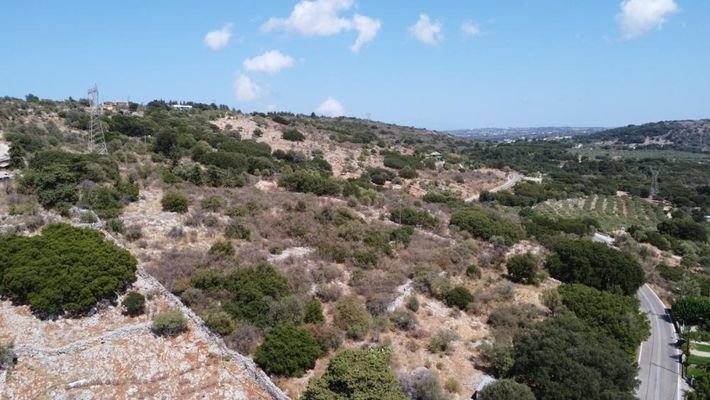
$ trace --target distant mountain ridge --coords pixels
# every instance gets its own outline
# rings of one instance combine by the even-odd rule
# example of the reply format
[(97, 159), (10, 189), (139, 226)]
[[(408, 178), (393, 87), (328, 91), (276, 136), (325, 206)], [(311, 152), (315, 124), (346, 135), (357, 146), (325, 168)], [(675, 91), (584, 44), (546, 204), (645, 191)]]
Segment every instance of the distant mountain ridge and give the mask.
[(710, 119), (703, 119), (699, 120), (685, 120), (665, 121), (615, 128), (594, 133), (587, 138), (595, 141), (601, 141), (632, 145), (673, 145), (695, 150), (710, 151)]

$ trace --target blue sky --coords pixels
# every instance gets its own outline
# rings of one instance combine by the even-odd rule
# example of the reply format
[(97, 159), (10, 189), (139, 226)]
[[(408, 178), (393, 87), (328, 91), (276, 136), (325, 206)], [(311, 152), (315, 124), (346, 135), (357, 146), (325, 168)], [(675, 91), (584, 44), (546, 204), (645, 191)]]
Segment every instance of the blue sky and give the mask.
[(23, 1), (4, 1), (0, 7), (0, 94), (21, 97), (30, 92), (44, 98), (84, 97), (90, 84), (98, 83), (103, 100), (126, 99), (143, 103), (155, 98), (223, 103), (245, 111), (274, 109), (305, 113), (340, 114), (437, 129), (500, 126), (613, 126), (659, 120), (710, 117), (710, 2), (706, 0), (456, 0), (447, 0), (179, 1)]

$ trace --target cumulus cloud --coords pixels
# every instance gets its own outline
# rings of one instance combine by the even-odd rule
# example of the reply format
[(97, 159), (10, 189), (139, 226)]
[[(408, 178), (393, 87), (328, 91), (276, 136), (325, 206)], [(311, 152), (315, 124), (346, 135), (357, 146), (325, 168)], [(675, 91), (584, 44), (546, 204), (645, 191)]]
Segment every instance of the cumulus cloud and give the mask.
[(213, 50), (218, 50), (224, 48), (228, 43), (231, 37), (232, 24), (226, 24), (220, 29), (208, 32), (205, 36), (204, 40), (204, 44), (208, 47)]
[(243, 66), (247, 71), (262, 72), (270, 74), (274, 74), (284, 69), (292, 67), (295, 62), (293, 58), (284, 54), (277, 50), (271, 50), (253, 58), (247, 59), (243, 61)]
[(466, 37), (475, 37), (480, 35), (481, 34), (481, 30), (478, 24), (468, 21), (466, 21), (461, 24), (461, 30), (462, 34)]
[(359, 32), (355, 42), (349, 48), (354, 52), (358, 52), (362, 47), (362, 46), (371, 41), (375, 38), (382, 25), (381, 21), (362, 15), (357, 14), (353, 16), (353, 28)]
[(444, 37), (442, 30), (442, 24), (438, 21), (432, 22), (427, 14), (420, 14), (418, 21), (409, 28), (410, 33), (418, 40), (423, 43), (431, 45), (436, 45), (443, 41)]
[(640, 36), (649, 31), (655, 28), (660, 28), (668, 16), (678, 11), (678, 7), (675, 0), (623, 0), (620, 5), (621, 10), (617, 17), (619, 21), (624, 38), (631, 39)]
[(336, 117), (344, 115), (345, 113), (344, 107), (342, 105), (338, 100), (332, 97), (328, 97), (325, 101), (318, 106), (315, 111), (317, 114), (332, 117)]
[(262, 90), (260, 86), (253, 81), (247, 76), (241, 73), (237, 73), (235, 81), (235, 94), (238, 101), (243, 102), (250, 102), (255, 100), (261, 96)]
[(354, 4), (354, 0), (303, 0), (295, 5), (290, 15), (286, 18), (271, 17), (261, 28), (265, 33), (277, 29), (284, 29), (291, 32), (295, 32), (308, 37), (336, 35), (346, 31), (357, 31), (358, 35), (350, 49), (355, 52), (359, 51), (363, 45), (374, 39), (382, 25), (381, 21), (365, 16), (357, 14), (351, 17), (340, 15), (345, 11), (350, 10)]

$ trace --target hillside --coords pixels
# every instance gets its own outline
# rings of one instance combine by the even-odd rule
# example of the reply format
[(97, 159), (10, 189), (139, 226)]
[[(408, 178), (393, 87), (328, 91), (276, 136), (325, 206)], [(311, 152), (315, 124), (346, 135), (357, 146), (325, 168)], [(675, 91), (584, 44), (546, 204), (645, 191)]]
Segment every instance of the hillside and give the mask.
[[(84, 101), (0, 99), (0, 134), (10, 148), (8, 169), (15, 177), (0, 181), (0, 251), (0, 354), (14, 354), (6, 368), (0, 358), (0, 396), (22, 399), (35, 397), (268, 398), (320, 398), (342, 389), (344, 382), (383, 381), (396, 398), (468, 399), (490, 377), (515, 379), (530, 386), (538, 398), (563, 398), (526, 363), (583, 371), (565, 382), (576, 394), (607, 381), (606, 373), (626, 376), (612, 386), (612, 395), (631, 395), (636, 370), (631, 355), (648, 333), (632, 295), (647, 276), (673, 295), (673, 288), (655, 268), (664, 261), (676, 268), (678, 254), (700, 272), (710, 252), (701, 215), (710, 204), (706, 160), (579, 158), (570, 143), (528, 142), (505, 144), (472, 141), (439, 132), (351, 118), (330, 118), (284, 113), (242, 113), (224, 106), (192, 103), (177, 109), (165, 101), (104, 107), (100, 119), (106, 137), (107, 155), (87, 152), (88, 107)], [(78, 249), (72, 240), (47, 242), (56, 222), (79, 237), (103, 238), (135, 259), (135, 271), (122, 269), (121, 281), (106, 275), (114, 263), (90, 252), (93, 263), (76, 257)], [(597, 230), (616, 235), (619, 250), (590, 242)], [(594, 359), (567, 357), (557, 346), (580, 346)], [(595, 325), (595, 320), (620, 320), (633, 319), (622, 331)], [(614, 301), (622, 306), (589, 311), (573, 308), (591, 299), (595, 305)], [(664, 164), (657, 193), (650, 195), (651, 171)], [(124, 301), (132, 297), (145, 302), (133, 316)], [(562, 337), (561, 342), (535, 340), (536, 335)], [(351, 364), (365, 358), (368, 369)], [(675, 216), (669, 221), (661, 203)], [(35, 274), (38, 267), (52, 273)]]
[(589, 135), (588, 139), (619, 144), (637, 146), (673, 146), (685, 149), (699, 151), (710, 151), (710, 119), (696, 120), (664, 121), (639, 125), (632, 125), (606, 130)]

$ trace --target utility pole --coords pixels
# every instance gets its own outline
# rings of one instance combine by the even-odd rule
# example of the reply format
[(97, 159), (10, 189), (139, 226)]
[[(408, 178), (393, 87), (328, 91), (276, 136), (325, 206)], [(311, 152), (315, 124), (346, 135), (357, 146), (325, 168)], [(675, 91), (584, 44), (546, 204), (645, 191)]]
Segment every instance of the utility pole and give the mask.
[(93, 87), (89, 88), (88, 93), (90, 104), (90, 120), (89, 127), (88, 148), (89, 152), (93, 152), (104, 155), (108, 153), (105, 141), (105, 138), (102, 125), (100, 119), (100, 115), (101, 111), (100, 107), (98, 89), (95, 84)]

